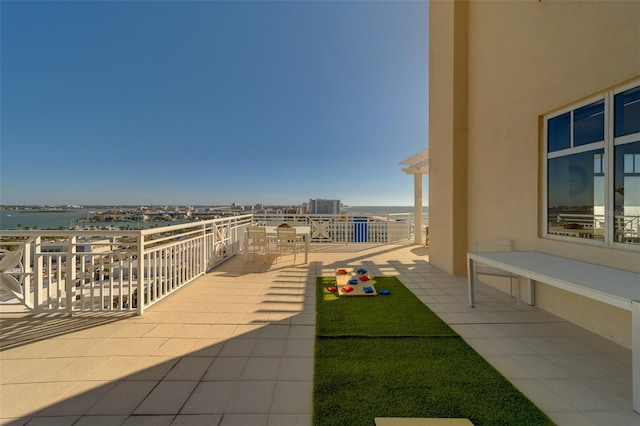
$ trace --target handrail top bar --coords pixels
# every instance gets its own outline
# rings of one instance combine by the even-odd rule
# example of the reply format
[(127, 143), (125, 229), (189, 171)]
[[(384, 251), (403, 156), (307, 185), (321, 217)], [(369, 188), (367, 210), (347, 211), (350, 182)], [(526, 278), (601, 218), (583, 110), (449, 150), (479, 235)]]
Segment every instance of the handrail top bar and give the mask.
[(241, 221), (251, 219), (254, 214), (248, 214), (237, 216), (231, 216), (223, 218), (219, 218), (173, 225), (136, 230), (120, 230), (86, 229), (72, 230), (68, 229), (60, 230), (40, 229), (4, 230), (0, 230), (0, 234), (6, 236), (22, 236), (31, 234), (42, 236), (133, 236), (155, 234), (161, 232), (167, 232), (182, 229), (199, 227), (232, 220), (235, 221)]

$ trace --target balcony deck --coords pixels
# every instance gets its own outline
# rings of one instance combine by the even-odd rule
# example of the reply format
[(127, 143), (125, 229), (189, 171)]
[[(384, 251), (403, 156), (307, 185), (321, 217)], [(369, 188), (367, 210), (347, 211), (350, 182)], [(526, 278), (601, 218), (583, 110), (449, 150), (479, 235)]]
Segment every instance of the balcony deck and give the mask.
[(0, 315), (3, 338), (0, 356), (0, 424), (111, 425), (311, 425), (315, 312), (314, 285), (317, 276), (330, 275), (340, 266), (362, 266), (375, 276), (395, 275), (559, 425), (640, 425), (640, 416), (631, 410), (631, 351), (539, 309), (525, 305), (519, 312), (510, 296), (481, 285), (480, 304), (474, 309), (467, 306), (467, 278), (447, 274), (428, 263), (428, 248), (406, 243), (369, 246), (351, 244), (313, 246), (308, 264), (293, 264), (291, 254), (274, 264), (261, 256), (246, 262), (241, 254), (146, 310), (143, 317), (118, 314), (79, 314), (72, 319), (58, 315), (44, 315), (24, 320), (18, 315)]

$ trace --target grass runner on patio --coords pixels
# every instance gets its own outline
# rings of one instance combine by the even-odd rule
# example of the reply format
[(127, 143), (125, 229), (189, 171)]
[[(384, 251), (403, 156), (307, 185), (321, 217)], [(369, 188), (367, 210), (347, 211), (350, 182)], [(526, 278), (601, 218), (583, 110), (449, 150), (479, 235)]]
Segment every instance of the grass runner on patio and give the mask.
[(553, 422), (478, 354), (459, 336), (394, 277), (374, 277), (377, 290), (390, 289), (390, 296), (362, 297), (339, 297), (327, 291), (334, 279), (329, 277), (317, 278), (317, 328), (314, 381), (314, 425), (374, 425), (374, 417), (457, 417), (468, 418), (476, 425), (553, 425)]
[(318, 283), (317, 296), (319, 301), (317, 305), (318, 316), (323, 320), (317, 322), (317, 336), (363, 336), (376, 337), (391, 336), (395, 337), (406, 336), (452, 336), (457, 334), (430, 310), (412, 293), (394, 277), (371, 278), (378, 292), (384, 289), (390, 290), (390, 295), (386, 296), (380, 295), (373, 297), (366, 296), (356, 297), (344, 297), (327, 291), (326, 287), (331, 285), (333, 278), (321, 278)]

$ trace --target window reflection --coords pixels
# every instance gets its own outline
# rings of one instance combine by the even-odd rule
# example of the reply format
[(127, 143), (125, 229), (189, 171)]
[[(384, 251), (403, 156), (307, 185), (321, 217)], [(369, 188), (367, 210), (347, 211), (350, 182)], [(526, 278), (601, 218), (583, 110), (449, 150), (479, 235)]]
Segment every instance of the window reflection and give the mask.
[(548, 121), (548, 152), (552, 152), (568, 148), (571, 146), (571, 113), (568, 112), (557, 117), (553, 118)]
[(603, 149), (600, 149), (549, 159), (548, 164), (548, 233), (558, 235), (586, 238), (604, 239), (604, 201), (605, 193)]
[(629, 144), (617, 145), (615, 148), (615, 176), (614, 180), (615, 196), (615, 240), (619, 242), (635, 244), (640, 244), (640, 237), (639, 233), (640, 221), (640, 142), (627, 143)]
[(615, 95), (615, 137), (618, 137), (640, 132), (640, 86)]
[(574, 146), (578, 146), (600, 141), (604, 141), (604, 101), (599, 101), (577, 109), (574, 114)]

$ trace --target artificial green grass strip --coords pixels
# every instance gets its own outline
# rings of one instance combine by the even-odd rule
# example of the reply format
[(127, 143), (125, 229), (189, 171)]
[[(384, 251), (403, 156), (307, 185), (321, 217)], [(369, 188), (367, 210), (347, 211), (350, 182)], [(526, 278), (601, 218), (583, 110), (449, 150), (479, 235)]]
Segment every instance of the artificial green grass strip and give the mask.
[(373, 277), (372, 281), (377, 291), (384, 289), (390, 290), (390, 294), (386, 296), (339, 296), (326, 289), (335, 283), (335, 277), (319, 277), (317, 281), (317, 300), (323, 302), (317, 304), (318, 316), (322, 317), (323, 321), (317, 321), (317, 336), (368, 336), (372, 337), (393, 336), (455, 336), (455, 332), (422, 302), (395, 277)]
[[(405, 308), (406, 304), (413, 304), (402, 297), (378, 296), (374, 297), (340, 297), (340, 303), (328, 297), (317, 297), (317, 330), (326, 332), (316, 337), (314, 384), (314, 424), (318, 426), (331, 425), (374, 425), (374, 417), (454, 417), (469, 418), (475, 426), (488, 425), (553, 425), (553, 422), (457, 335), (450, 329), (443, 329), (441, 320), (423, 304), (422, 308), (429, 313), (419, 319), (434, 323), (433, 328), (429, 326), (412, 329), (405, 327), (406, 321), (396, 311), (409, 314), (417, 321), (418, 316)], [(356, 334), (347, 337), (345, 319), (358, 317), (358, 331), (366, 330), (372, 335)], [(360, 306), (368, 301), (384, 303), (384, 315), (372, 304), (368, 310)], [(380, 327), (365, 328), (366, 323), (384, 324), (382, 336), (374, 336)], [(326, 287), (328, 279), (318, 279), (318, 287)], [(395, 326), (401, 330), (397, 337), (391, 332)], [(436, 330), (436, 334), (426, 335), (427, 330)], [(337, 321), (338, 327), (327, 325), (332, 321)], [(384, 278), (385, 286), (390, 286), (391, 282)], [(396, 294), (403, 292), (395, 286)], [(326, 294), (319, 288), (319, 296)], [(395, 278), (390, 278), (403, 287)]]

